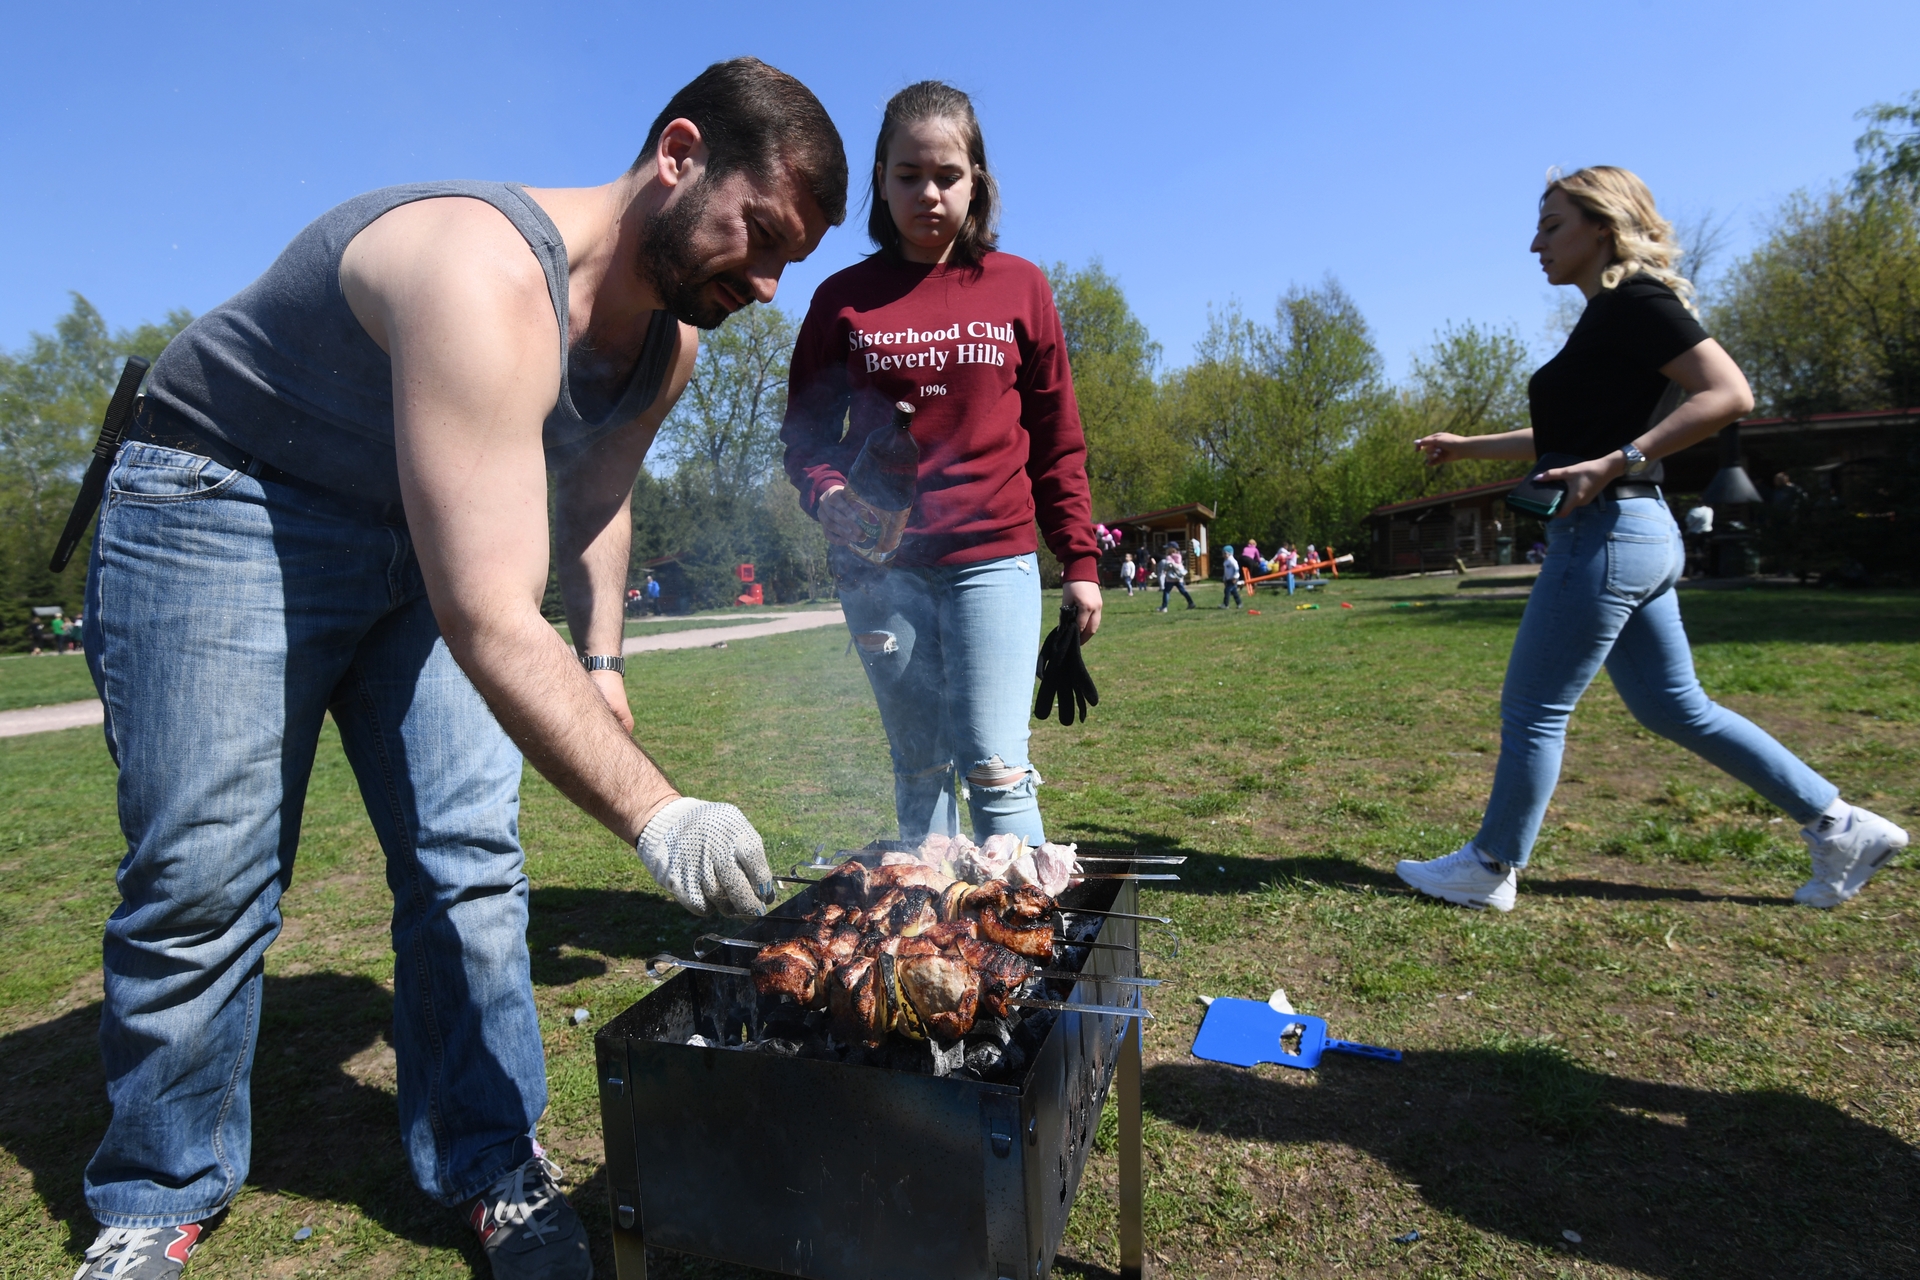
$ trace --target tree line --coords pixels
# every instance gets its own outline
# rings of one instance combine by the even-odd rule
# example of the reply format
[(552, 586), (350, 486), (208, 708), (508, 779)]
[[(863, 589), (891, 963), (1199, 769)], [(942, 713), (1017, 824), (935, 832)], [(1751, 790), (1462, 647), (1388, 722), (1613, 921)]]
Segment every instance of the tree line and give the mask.
[[(1267, 312), (1216, 306), (1188, 363), (1170, 368), (1116, 278), (1099, 261), (1048, 268), (1061, 315), (1087, 438), (1096, 518), (1105, 519), (1196, 501), (1216, 510), (1215, 541), (1355, 545), (1374, 506), (1513, 475), (1513, 463), (1457, 464), (1438, 474), (1421, 466), (1410, 441), (1433, 430), (1479, 435), (1526, 425), (1526, 379), (1538, 359), (1515, 330), (1462, 321), (1443, 325), (1400, 380), (1391, 379), (1362, 311), (1334, 277), (1288, 289)], [(1761, 413), (1785, 416), (1920, 405), (1920, 91), (1900, 102), (1866, 109), (1856, 172), (1825, 190), (1790, 196), (1765, 225), (1760, 244), (1701, 288), (1702, 317), (1751, 378)], [(652, 558), (674, 556), (695, 606), (721, 605), (737, 594), (734, 566), (751, 561), (774, 600), (792, 600), (828, 590), (824, 542), (781, 473), (779, 436), (795, 322), (777, 307), (750, 307), (705, 338), (692, 383), (666, 423), (633, 496), (633, 574)], [(19, 351), (0, 355), (0, 649), (23, 649), (30, 605), (81, 606), (82, 569), (55, 576), (45, 570), (122, 362), (135, 353), (151, 360), (192, 317), (187, 313), (116, 331), (77, 293), (69, 311)], [(1680, 268), (1698, 273), (1722, 229), (1707, 218), (1682, 229), (1691, 252)], [(1560, 315), (1563, 330), (1578, 320), (1575, 305)]]

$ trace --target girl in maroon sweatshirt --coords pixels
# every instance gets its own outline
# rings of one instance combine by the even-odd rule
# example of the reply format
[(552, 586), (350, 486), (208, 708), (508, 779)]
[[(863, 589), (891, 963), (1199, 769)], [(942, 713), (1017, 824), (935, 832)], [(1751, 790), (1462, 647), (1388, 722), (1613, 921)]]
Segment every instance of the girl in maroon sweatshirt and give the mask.
[(901, 840), (959, 832), (953, 775), (963, 776), (977, 839), (1003, 832), (1044, 840), (1026, 745), (1041, 613), (1035, 523), (1064, 567), (1066, 603), (1077, 608), (1083, 640), (1098, 630), (1101, 607), (1082, 432), (1058, 315), (1044, 274), (1030, 262), (995, 251), (995, 192), (977, 119), (965, 93), (931, 80), (905, 88), (889, 102), (877, 140), (868, 231), (879, 252), (824, 281), (814, 296), (796, 344), (783, 431), (786, 469), (806, 510), (820, 520), (829, 541), (844, 546), (859, 537), (844, 479), (868, 434), (889, 424), (892, 402), (908, 400), (918, 408), (911, 431), (922, 456), (914, 509), (891, 570), (876, 580), (840, 583), (840, 596), (890, 739)]

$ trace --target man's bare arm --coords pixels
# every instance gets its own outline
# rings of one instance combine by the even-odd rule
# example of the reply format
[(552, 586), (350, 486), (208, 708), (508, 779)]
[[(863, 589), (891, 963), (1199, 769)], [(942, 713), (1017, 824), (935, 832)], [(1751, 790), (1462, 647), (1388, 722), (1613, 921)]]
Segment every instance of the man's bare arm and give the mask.
[[(631, 544), (630, 497), (639, 470), (664, 418), (685, 387), (697, 355), (697, 331), (680, 324), (679, 348), (653, 405), (640, 418), (587, 447), (549, 460), (554, 472), (554, 561), (576, 650), (580, 654), (618, 655), (624, 635), (625, 590)], [(590, 675), (623, 727), (631, 734), (634, 726), (621, 675), (603, 670)]]
[(543, 274), (524, 241), (498, 212), (479, 202), (447, 199), (397, 209), (358, 236), (343, 259), (340, 279), (356, 315), (393, 358), (396, 443), (403, 499), (435, 616), (454, 656), (489, 703), (504, 729), (539, 770), (574, 802), (630, 844), (677, 792), (636, 744), (538, 608), (547, 577), (547, 484), (540, 428), (556, 396), (560, 374), (558, 330)]

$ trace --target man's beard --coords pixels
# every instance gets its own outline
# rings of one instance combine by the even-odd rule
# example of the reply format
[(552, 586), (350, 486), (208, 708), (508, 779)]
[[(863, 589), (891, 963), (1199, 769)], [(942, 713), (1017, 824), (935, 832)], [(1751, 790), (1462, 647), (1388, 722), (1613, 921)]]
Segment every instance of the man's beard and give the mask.
[(725, 305), (709, 296), (706, 287), (717, 281), (725, 284), (741, 299), (752, 300), (752, 288), (743, 278), (731, 273), (713, 272), (702, 274), (703, 267), (693, 247), (694, 233), (702, 223), (709, 203), (710, 187), (704, 174), (691, 189), (684, 191), (678, 200), (646, 215), (639, 238), (636, 262), (638, 273), (651, 285), (663, 308), (680, 321), (707, 331), (719, 327), (731, 313)]

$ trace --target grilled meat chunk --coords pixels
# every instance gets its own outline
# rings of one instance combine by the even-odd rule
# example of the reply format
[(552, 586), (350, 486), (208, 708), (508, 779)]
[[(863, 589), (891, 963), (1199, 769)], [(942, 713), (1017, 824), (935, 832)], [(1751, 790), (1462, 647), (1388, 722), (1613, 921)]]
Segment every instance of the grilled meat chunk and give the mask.
[(1051, 963), (1054, 953), (1055, 936), (1050, 923), (1044, 920), (1034, 924), (1025, 923), (1020, 916), (1012, 914), (1004, 915), (993, 906), (982, 906), (978, 913), (978, 929), (980, 937), (1043, 964)]
[(971, 1030), (978, 1013), (982, 983), (981, 975), (955, 952), (934, 951), (930, 954), (898, 957), (894, 961), (897, 987), (904, 1007), (912, 1010), (927, 1034), (941, 1041), (956, 1040)]
[(889, 1028), (887, 1001), (878, 961), (872, 955), (858, 955), (832, 968), (827, 981), (829, 1011), (835, 1033), (844, 1040), (875, 1048), (882, 1043)]
[(808, 939), (815, 946), (826, 964), (838, 963), (850, 958), (859, 950), (862, 934), (861, 929), (844, 921), (836, 924), (823, 925), (815, 929)]
[(786, 995), (805, 1008), (815, 1005), (823, 994), (827, 968), (820, 952), (809, 939), (795, 938), (774, 943), (760, 949), (750, 965), (754, 987), (761, 995)]
[(813, 890), (816, 901), (852, 909), (864, 907), (869, 897), (869, 872), (866, 866), (856, 860), (848, 860), (821, 880)]
[(888, 889), (918, 887), (940, 893), (951, 883), (954, 878), (916, 860), (892, 865), (884, 865), (868, 873), (868, 902), (874, 901)]
[(864, 914), (863, 921), (868, 928), (878, 930), (889, 936), (912, 936), (939, 922), (937, 909), (938, 895), (932, 890), (921, 886), (887, 889)]
[(1010, 1013), (1009, 1003), (1033, 975), (1033, 965), (1018, 955), (992, 942), (983, 941), (969, 934), (955, 935), (953, 949), (980, 978), (979, 999), (981, 1008), (993, 1016), (1004, 1018)]

